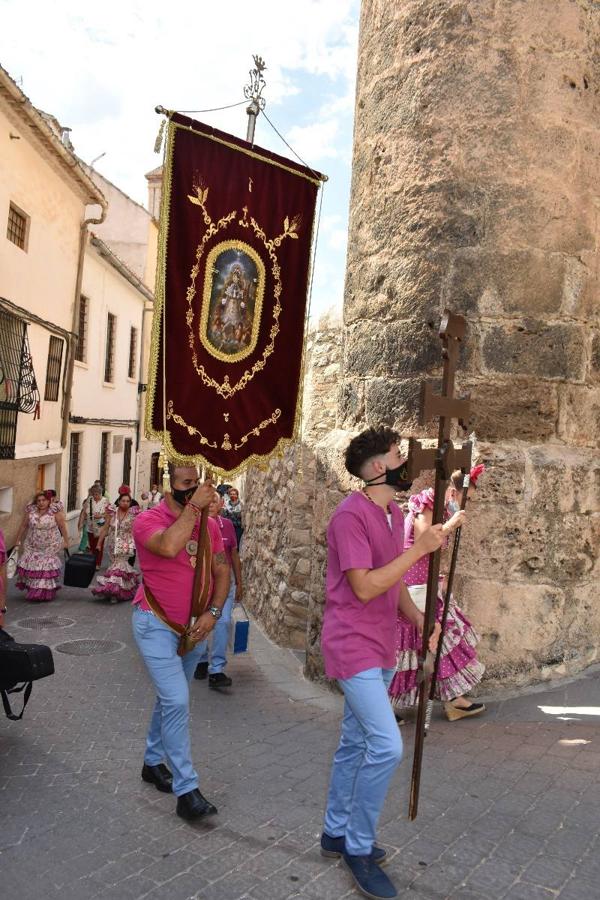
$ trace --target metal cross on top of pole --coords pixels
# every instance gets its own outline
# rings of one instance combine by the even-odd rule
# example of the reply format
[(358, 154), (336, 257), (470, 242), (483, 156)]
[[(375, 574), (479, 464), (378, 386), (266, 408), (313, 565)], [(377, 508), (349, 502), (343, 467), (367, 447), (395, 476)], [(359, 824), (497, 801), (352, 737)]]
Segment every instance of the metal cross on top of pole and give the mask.
[(263, 73), (266, 69), (266, 64), (262, 57), (253, 54), (254, 68), (249, 71), (250, 79), (250, 83), (244, 86), (244, 97), (250, 101), (246, 110), (248, 117), (248, 122), (246, 140), (250, 145), (254, 143), (256, 120), (261, 110), (264, 110), (266, 103), (266, 99), (262, 96), (262, 92), (266, 84)]

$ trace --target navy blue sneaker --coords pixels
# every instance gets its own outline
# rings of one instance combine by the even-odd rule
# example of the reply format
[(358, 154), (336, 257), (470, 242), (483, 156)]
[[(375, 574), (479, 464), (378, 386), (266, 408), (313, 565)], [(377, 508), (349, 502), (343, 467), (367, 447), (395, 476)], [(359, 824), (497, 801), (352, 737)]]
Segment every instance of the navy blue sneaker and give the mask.
[(361, 893), (372, 900), (393, 900), (398, 897), (397, 890), (389, 878), (373, 860), (372, 856), (355, 856), (344, 853), (342, 857), (343, 863), (351, 874), (356, 886)]
[[(339, 859), (345, 852), (345, 840), (343, 836), (339, 837), (332, 837), (323, 831), (321, 838), (321, 855), (326, 858)], [(374, 862), (381, 866), (386, 864), (387, 860), (387, 851), (374, 843), (371, 856)]]

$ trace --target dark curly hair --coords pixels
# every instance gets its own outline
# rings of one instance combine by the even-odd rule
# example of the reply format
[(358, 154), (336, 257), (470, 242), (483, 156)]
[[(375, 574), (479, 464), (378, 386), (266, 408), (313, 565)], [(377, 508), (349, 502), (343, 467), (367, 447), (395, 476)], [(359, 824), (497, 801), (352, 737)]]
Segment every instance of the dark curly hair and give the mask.
[(363, 465), (373, 457), (387, 453), (392, 445), (400, 441), (400, 435), (389, 427), (368, 428), (352, 439), (345, 452), (345, 467), (350, 474), (360, 478)]

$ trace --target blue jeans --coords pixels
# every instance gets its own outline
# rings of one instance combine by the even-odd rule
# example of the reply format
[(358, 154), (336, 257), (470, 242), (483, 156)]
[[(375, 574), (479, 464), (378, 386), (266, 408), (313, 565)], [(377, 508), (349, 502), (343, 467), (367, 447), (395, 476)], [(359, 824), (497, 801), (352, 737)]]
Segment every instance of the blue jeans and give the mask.
[(133, 611), (132, 621), (134, 637), (152, 680), (156, 693), (156, 700), (147, 737), (144, 761), (149, 765), (156, 765), (166, 761), (173, 775), (173, 792), (179, 796), (197, 788), (199, 783), (198, 775), (192, 763), (189, 727), (189, 684), (199, 659), (201, 645), (197, 645), (194, 649), (181, 658), (177, 653), (179, 636), (151, 613), (141, 610), (137, 604)]
[(344, 836), (347, 854), (364, 856), (371, 853), (375, 838), (377, 825), (392, 776), (402, 757), (402, 742), (387, 691), (394, 673), (393, 669), (371, 668), (339, 682), (345, 697), (345, 703), (340, 742), (334, 757), (324, 825), (325, 832), (332, 837)]
[[(217, 674), (223, 672), (227, 662), (226, 654), (229, 637), (232, 611), (234, 604), (236, 589), (236, 583), (232, 572), (230, 589), (223, 607), (221, 617), (216, 623), (210, 637), (211, 642), (210, 661), (208, 669), (209, 674)], [(208, 639), (201, 644), (201, 655), (198, 661), (202, 663), (209, 661)]]

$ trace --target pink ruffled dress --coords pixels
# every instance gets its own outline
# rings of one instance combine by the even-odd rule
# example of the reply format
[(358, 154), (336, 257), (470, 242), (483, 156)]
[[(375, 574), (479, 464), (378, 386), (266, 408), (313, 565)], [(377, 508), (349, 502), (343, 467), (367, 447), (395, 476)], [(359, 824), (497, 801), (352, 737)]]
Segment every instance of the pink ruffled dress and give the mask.
[(138, 586), (139, 576), (135, 569), (129, 564), (128, 559), (135, 554), (135, 545), (132, 531), (134, 519), (140, 513), (140, 508), (136, 506), (130, 508), (122, 519), (118, 516), (117, 509), (113, 504), (107, 508), (107, 513), (110, 517), (110, 524), (107, 539), (107, 545), (110, 558), (110, 564), (104, 576), (97, 576), (96, 586), (92, 590), (93, 594), (100, 597), (113, 598), (119, 601), (132, 601)]
[(23, 550), (18, 559), (16, 588), (27, 592), (25, 597), (29, 600), (47, 602), (54, 599), (60, 586), (61, 572), (61, 554), (63, 550), (63, 538), (54, 516), (63, 510), (63, 504), (59, 501), (53, 501), (46, 512), (40, 514), (35, 504), (29, 504), (26, 509), (28, 520), (28, 528), (24, 539)]
[[(451, 597), (446, 627), (441, 638), (443, 642), (435, 697), (442, 701), (448, 701), (468, 693), (480, 682), (485, 670), (484, 665), (478, 661), (475, 649), (479, 639), (470, 622)], [(393, 704), (398, 709), (412, 706), (416, 703), (418, 695), (417, 675), (420, 640), (417, 630), (405, 619), (399, 615), (396, 628), (396, 671), (389, 688), (389, 694)], [(414, 544), (414, 519), (427, 508), (433, 509), (433, 489), (429, 488), (409, 498), (409, 512), (405, 520), (405, 550)], [(425, 555), (403, 576), (407, 586), (427, 584), (429, 556)], [(443, 609), (443, 599), (439, 595), (435, 618), (441, 623)]]

